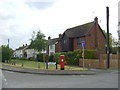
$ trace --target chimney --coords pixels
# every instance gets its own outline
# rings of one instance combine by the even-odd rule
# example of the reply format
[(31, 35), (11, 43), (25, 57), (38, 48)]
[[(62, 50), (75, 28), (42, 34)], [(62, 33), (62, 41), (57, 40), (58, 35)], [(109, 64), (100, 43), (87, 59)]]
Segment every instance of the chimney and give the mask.
[(98, 24), (98, 19), (99, 18), (95, 17), (94, 22), (96, 24)]
[(49, 40), (52, 38), (49, 36), (48, 39)]
[(63, 34), (59, 34), (59, 39), (62, 35)]

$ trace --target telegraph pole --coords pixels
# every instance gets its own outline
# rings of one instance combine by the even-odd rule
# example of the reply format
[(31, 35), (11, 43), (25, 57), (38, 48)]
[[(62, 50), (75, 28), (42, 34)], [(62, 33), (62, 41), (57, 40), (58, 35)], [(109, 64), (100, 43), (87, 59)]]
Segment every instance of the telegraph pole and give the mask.
[(106, 9), (107, 17), (107, 68), (111, 67), (110, 66), (110, 50), (109, 37), (109, 7), (107, 5)]
[(9, 38), (8, 40), (8, 49), (9, 47)]

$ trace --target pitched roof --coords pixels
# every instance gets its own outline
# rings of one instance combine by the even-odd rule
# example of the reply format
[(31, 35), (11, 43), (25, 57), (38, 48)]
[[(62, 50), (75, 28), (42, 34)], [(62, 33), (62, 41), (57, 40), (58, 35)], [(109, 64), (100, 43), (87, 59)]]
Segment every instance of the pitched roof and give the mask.
[(59, 38), (56, 38), (48, 40), (49, 45), (54, 44), (59, 41)]
[(29, 46), (23, 46), (16, 49), (17, 50), (21, 50), (27, 48)]
[(68, 37), (73, 38), (77, 37), (81, 37), (87, 35), (89, 31), (92, 27), (94, 24), (94, 22), (89, 22), (91, 23), (88, 23), (81, 25), (71, 28), (70, 28), (65, 31), (65, 33), (67, 36)]

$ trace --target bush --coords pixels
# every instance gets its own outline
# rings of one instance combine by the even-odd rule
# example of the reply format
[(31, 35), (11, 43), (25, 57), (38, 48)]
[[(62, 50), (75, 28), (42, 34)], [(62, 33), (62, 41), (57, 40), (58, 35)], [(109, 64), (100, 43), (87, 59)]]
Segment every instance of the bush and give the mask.
[(41, 53), (37, 55), (37, 58), (38, 62), (43, 62), (43, 54)]
[(54, 56), (54, 58), (53, 58), (55, 62), (59, 63), (60, 61), (60, 53), (55, 53)]
[(24, 57), (22, 58), (17, 58), (20, 60), (26, 60), (28, 59)]
[(96, 52), (98, 51), (94, 50), (85, 50), (85, 59), (97, 59)]
[(45, 60), (45, 62), (48, 62), (49, 60), (49, 55), (48, 54), (44, 54)]
[(49, 58), (49, 62), (54, 62), (54, 55), (50, 55)]
[[(58, 62), (59, 64), (60, 60), (60, 55), (65, 55), (65, 64), (70, 65), (77, 65), (78, 67), (79, 63), (79, 59), (82, 58), (82, 52), (84, 51), (80, 50), (76, 50), (72, 52), (63, 52), (54, 54), (54, 60)], [(88, 59), (96, 59), (97, 58), (95, 54), (96, 54), (96, 50), (85, 50), (85, 54), (84, 52), (85, 56), (84, 54), (85, 57), (83, 58)]]
[(26, 60), (33, 61), (37, 60), (34, 58), (36, 57), (30, 57)]
[(1, 46), (0, 48), (0, 52), (2, 55), (2, 62), (5, 62), (5, 60), (8, 61), (11, 59), (12, 53), (12, 49), (11, 49), (7, 46)]

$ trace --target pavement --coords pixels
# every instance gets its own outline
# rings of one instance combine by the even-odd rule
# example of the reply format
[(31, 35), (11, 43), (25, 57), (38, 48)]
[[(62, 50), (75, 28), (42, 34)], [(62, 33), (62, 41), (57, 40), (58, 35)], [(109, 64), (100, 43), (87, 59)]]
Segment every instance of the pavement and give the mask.
[(3, 64), (1, 69), (4, 70), (15, 72), (24, 73), (35, 74), (48, 75), (97, 75), (95, 74), (99, 72), (97, 71), (99, 70), (95, 71), (97, 69), (86, 71), (79, 71), (65, 70), (35, 70), (23, 68), (18, 68), (4, 65)]

